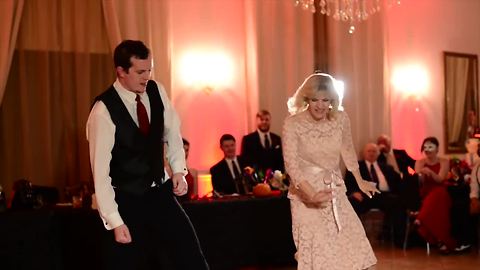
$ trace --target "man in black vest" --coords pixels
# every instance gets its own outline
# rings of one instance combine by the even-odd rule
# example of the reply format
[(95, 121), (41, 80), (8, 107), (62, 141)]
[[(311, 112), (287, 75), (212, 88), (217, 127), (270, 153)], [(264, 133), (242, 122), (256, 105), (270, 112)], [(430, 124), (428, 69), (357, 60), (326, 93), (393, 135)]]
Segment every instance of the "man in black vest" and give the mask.
[[(180, 130), (180, 121), (162, 86), (155, 83), (150, 77), (153, 64), (149, 49), (140, 41), (125, 40), (115, 48), (114, 57), (117, 79), (111, 87), (96, 98), (87, 123), (87, 137), (89, 144), (91, 164), (99, 213), (107, 230), (114, 230), (108, 232), (105, 250), (105, 269), (158, 269), (164, 262), (159, 258), (168, 258), (172, 269), (208, 269), (193, 228), (187, 216), (174, 197), (187, 193), (187, 184), (184, 178), (186, 171), (185, 158)], [(173, 173), (169, 180), (164, 169), (164, 142), (168, 145), (166, 155)]]

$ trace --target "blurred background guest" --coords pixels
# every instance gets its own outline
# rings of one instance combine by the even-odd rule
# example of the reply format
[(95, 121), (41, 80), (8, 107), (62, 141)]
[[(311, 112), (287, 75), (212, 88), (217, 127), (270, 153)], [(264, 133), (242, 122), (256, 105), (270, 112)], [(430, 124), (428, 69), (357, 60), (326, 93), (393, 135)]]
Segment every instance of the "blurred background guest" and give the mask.
[(196, 169), (189, 167), (188, 163), (188, 159), (190, 146), (190, 142), (184, 138), (182, 138), (184, 151), (185, 151), (185, 158), (187, 162), (187, 170), (188, 172), (185, 178), (187, 182), (188, 186), (188, 192), (184, 195), (179, 197), (180, 199), (185, 200), (194, 199), (197, 195), (198, 173)]
[(381, 193), (374, 196), (370, 199), (365, 194), (361, 192), (352, 173), (348, 171), (345, 177), (345, 183), (347, 187), (347, 194), (352, 205), (357, 214), (362, 214), (373, 208), (382, 210), (385, 214), (385, 224), (392, 227), (394, 234), (394, 241), (397, 246), (401, 246), (404, 238), (406, 212), (402, 204), (400, 196), (400, 190), (401, 180), (400, 175), (395, 171), (393, 167), (388, 164), (376, 162), (380, 154), (378, 146), (373, 143), (367, 143), (363, 150), (363, 160), (358, 161), (360, 173), (362, 178), (375, 184)]
[(377, 160), (379, 163), (388, 164), (393, 167), (396, 172), (400, 174), (401, 179), (403, 180), (398, 191), (400, 194), (404, 208), (418, 210), (420, 204), (418, 180), (418, 175), (414, 174), (415, 162), (416, 162), (404, 149), (392, 149), (392, 142), (390, 136), (383, 134), (377, 138), (377, 144), (380, 150), (380, 154)]
[(209, 169), (210, 171), (214, 192), (220, 195), (233, 194), (246, 194), (249, 190), (248, 186), (244, 183), (242, 173), (245, 163), (242, 157), (236, 155), (236, 141), (232, 134), (223, 134), (220, 139), (220, 147), (225, 157)]
[(378, 163), (386, 163), (392, 166), (398, 174), (399, 173), (402, 177), (409, 175), (408, 168), (415, 169), (415, 159), (409, 156), (405, 150), (401, 149), (392, 149), (392, 145), (390, 137), (388, 135), (382, 134), (377, 139), (377, 144), (380, 151), (380, 154), (378, 158)]
[(418, 226), (418, 233), (428, 242), (432, 244), (438, 244), (440, 251), (445, 253), (452, 251), (456, 248), (456, 241), (451, 234), (451, 228), (450, 211), (452, 206), (452, 202), (446, 187), (445, 183), (449, 169), (449, 160), (438, 156), (439, 148), (439, 143), (437, 138), (433, 137), (428, 137), (423, 140), (421, 150), (425, 157), (416, 162), (415, 166), (415, 170), (418, 174), (421, 183), (419, 192), (422, 200), (418, 214), (415, 221), (415, 225)]
[(480, 183), (480, 174), (479, 176), (480, 170), (480, 163), (477, 163), (472, 170), (470, 185), (470, 195), (469, 193), (470, 201), (470, 214), (475, 215), (476, 215), (480, 214), (480, 208), (479, 197), (480, 193), (479, 189)]
[(473, 110), (469, 110), (467, 114), (467, 139), (476, 137), (475, 136), (475, 134), (479, 134), (480, 133), (480, 129), (478, 126), (478, 120), (476, 112)]
[(479, 143), (479, 139), (475, 138), (470, 138), (466, 140), (465, 145), (467, 152), (464, 159), (465, 161), (469, 166), (471, 169), (480, 159), (480, 157), (478, 153)]
[(246, 161), (248, 165), (258, 170), (262, 170), (264, 171), (268, 169), (284, 171), (284, 164), (281, 145), (282, 145), (280, 136), (270, 131), (271, 115), (269, 111), (265, 110), (260, 110), (256, 116), (257, 130), (243, 137), (241, 147), (241, 155)]

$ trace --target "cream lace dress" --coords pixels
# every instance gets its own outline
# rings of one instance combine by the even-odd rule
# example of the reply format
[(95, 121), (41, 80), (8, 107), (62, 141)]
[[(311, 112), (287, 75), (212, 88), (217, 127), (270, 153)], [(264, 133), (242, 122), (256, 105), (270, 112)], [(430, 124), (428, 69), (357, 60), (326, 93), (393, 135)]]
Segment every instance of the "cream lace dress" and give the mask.
[[(345, 194), (346, 190), (339, 167), (340, 157), (342, 157), (347, 169), (351, 171), (358, 170), (358, 161), (352, 141), (349, 118), (345, 112), (338, 112), (334, 120), (327, 120), (315, 121), (307, 110), (289, 117), (285, 120), (282, 139), (286, 169), (291, 178), (291, 184), (288, 196), (291, 204), (293, 238), (297, 248), (296, 256), (299, 270), (311, 269), (346, 270), (365, 269), (377, 263), (376, 258), (361, 223), (348, 200)], [(324, 208), (307, 206), (300, 200), (301, 196), (296, 185), (303, 180), (307, 181), (317, 190), (323, 189), (330, 185), (334, 190), (336, 198)]]

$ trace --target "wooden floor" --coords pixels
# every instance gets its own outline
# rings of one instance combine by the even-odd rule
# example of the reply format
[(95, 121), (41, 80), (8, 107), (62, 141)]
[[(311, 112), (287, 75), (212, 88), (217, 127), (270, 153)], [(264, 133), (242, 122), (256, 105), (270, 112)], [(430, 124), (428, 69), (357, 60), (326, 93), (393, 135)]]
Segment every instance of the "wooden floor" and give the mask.
[[(372, 269), (379, 270), (405, 270), (410, 269), (414, 270), (418, 269), (425, 270), (461, 270), (480, 269), (480, 255), (475, 248), (467, 252), (460, 254), (441, 255), (434, 248), (428, 256), (425, 249), (427, 248), (417, 247), (409, 249), (405, 252), (401, 249), (390, 246), (384, 246), (380, 245), (373, 247), (378, 260), (377, 265)], [(244, 268), (240, 270), (293, 270), (297, 267), (270, 267), (264, 268), (252, 267), (250, 268)]]

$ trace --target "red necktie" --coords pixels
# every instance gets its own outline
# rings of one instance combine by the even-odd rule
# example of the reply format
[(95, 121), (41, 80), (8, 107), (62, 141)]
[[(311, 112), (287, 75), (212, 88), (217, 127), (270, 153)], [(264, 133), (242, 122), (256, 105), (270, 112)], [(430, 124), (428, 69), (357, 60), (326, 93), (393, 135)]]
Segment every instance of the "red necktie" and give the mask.
[(146, 109), (144, 105), (141, 101), (140, 97), (137, 93), (136, 99), (135, 99), (137, 102), (137, 112), (139, 127), (140, 130), (144, 135), (148, 135), (150, 125), (148, 115)]

